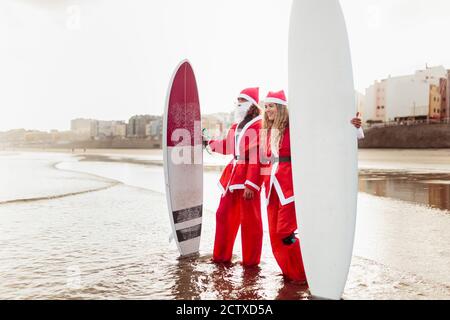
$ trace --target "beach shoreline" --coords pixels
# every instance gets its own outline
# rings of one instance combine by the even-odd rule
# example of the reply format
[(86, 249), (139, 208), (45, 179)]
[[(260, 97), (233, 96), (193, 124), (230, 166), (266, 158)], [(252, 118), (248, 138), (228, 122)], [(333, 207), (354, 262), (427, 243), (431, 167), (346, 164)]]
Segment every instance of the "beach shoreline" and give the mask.
[[(64, 181), (68, 188), (90, 188), (95, 181), (122, 182), (111, 188), (60, 198), (0, 205), (3, 213), (0, 228), (0, 240), (15, 244), (8, 247), (1, 259), (0, 270), (6, 276), (2, 279), (0, 271), (0, 296), (7, 299), (22, 298), (62, 299), (134, 298), (159, 299), (246, 299), (257, 300), (276, 299), (286, 300), (310, 299), (308, 292), (283, 282), (268, 245), (264, 249), (264, 263), (256, 274), (245, 274), (239, 263), (241, 252), (238, 237), (233, 265), (224, 270), (210, 263), (214, 233), (214, 209), (221, 193), (212, 190), (221, 172), (205, 172), (205, 178), (209, 196), (214, 200), (205, 199), (204, 231), (200, 258), (191, 265), (177, 262), (177, 249), (167, 241), (169, 230), (162, 167), (140, 163), (161, 155), (152, 153), (109, 152), (103, 155), (98, 150), (84, 154), (25, 153), (16, 150), (15, 156), (0, 158), (12, 164), (9, 171), (13, 172), (16, 165), (23, 167), (36, 161), (56, 181)], [(450, 276), (443, 266), (448, 259), (446, 246), (449, 217), (446, 212), (411, 203), (359, 193), (359, 214), (354, 255), (344, 299), (445, 299), (450, 297)], [(80, 271), (81, 289), (74, 290), (67, 286), (67, 268)], [(43, 270), (49, 280), (46, 290), (42, 291), (42, 277), (33, 270)], [(420, 229), (428, 239), (418, 244), (414, 242)], [(91, 259), (84, 252), (92, 252), (97, 258)], [(416, 253), (420, 245), (419, 252), (428, 252), (424, 257)], [(120, 162), (134, 159), (137, 163)], [(265, 243), (269, 244), (268, 236), (265, 232)], [(60, 188), (55, 186), (53, 192), (58, 193)], [(20, 282), (25, 275), (29, 281)], [(19, 226), (29, 225), (30, 230)], [(23, 246), (30, 249), (18, 251)], [(250, 281), (254, 286), (245, 287)], [(178, 290), (182, 287), (193, 290)], [(407, 222), (409, 227), (401, 228)]]
[[(379, 171), (397, 173), (395, 172), (412, 173), (450, 173), (450, 149), (360, 149), (358, 155), (360, 173)], [(161, 166), (163, 165), (162, 149), (75, 149), (73, 150), (65, 148), (57, 149), (33, 148), (12, 148), (1, 150), (0, 152), (16, 152), (39, 153), (70, 154), (79, 157), (85, 157), (89, 159), (96, 159), (99, 161), (133, 163), (137, 164)], [(205, 152), (205, 158), (204, 165), (207, 170), (222, 170), (230, 160), (230, 157), (226, 157), (217, 155), (210, 155)]]

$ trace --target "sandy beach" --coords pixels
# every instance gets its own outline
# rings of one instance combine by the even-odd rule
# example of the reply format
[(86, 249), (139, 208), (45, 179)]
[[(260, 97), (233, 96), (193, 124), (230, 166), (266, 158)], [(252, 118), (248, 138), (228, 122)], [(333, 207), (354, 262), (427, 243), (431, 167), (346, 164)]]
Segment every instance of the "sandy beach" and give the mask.
[[(92, 150), (82, 151), (54, 150), (47, 152), (32, 150), (12, 150), (0, 153), (0, 168), (3, 178), (0, 187), (0, 298), (9, 299), (310, 299), (306, 288), (283, 282), (271, 251), (265, 222), (263, 262), (260, 268), (252, 272), (245, 272), (240, 265), (240, 240), (235, 245), (235, 263), (227, 268), (218, 267), (210, 262), (215, 225), (214, 214), (220, 194), (216, 184), (221, 170), (210, 170), (205, 173), (205, 212), (200, 256), (192, 261), (178, 260), (176, 246), (169, 241), (170, 228), (165, 197), (162, 167), (158, 163), (162, 158), (159, 150)], [(415, 188), (424, 180), (435, 186), (442, 186), (450, 180), (446, 174), (450, 171), (450, 152), (446, 150), (438, 151), (395, 151), (373, 150), (360, 152), (360, 165), (367, 190), (360, 193), (354, 256), (344, 299), (450, 299), (450, 273), (447, 267), (450, 263), (450, 210), (435, 208), (424, 192), (418, 193)], [(403, 180), (400, 194), (414, 194), (406, 200), (392, 192), (378, 193), (380, 181), (396, 189)], [(212, 167), (220, 168), (227, 159), (218, 159), (205, 154), (205, 162)], [(411, 174), (420, 172), (424, 179), (413, 180)], [(446, 202), (446, 189), (442, 189), (442, 203)]]

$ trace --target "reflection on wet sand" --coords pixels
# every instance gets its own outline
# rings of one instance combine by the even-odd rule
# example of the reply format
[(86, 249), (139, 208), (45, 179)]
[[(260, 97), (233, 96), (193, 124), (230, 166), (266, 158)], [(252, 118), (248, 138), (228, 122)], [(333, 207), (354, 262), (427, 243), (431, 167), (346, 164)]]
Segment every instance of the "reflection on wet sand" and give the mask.
[(371, 171), (361, 172), (360, 179), (360, 191), (377, 196), (397, 199), (417, 203), (424, 204), (433, 208), (444, 210), (450, 210), (450, 174), (420, 174), (392, 173)]
[(212, 272), (211, 277), (213, 289), (216, 293), (216, 298), (219, 300), (232, 300), (237, 299), (240, 294), (238, 287), (239, 287), (239, 274), (234, 271), (234, 264), (218, 264), (214, 266)]
[[(266, 287), (264, 272), (260, 267), (244, 268), (238, 263), (229, 265), (219, 264), (215, 265), (212, 275), (213, 288), (217, 295), (216, 299), (231, 300), (261, 300), (269, 298), (265, 295), (274, 288), (276, 293), (276, 300), (304, 300), (309, 298), (310, 296), (307, 286), (303, 284), (301, 285), (292, 282), (286, 281), (280, 276), (278, 281), (270, 283), (271, 288)], [(240, 270), (239, 273), (235, 271)]]
[(196, 270), (196, 265), (199, 263), (200, 257), (197, 255), (186, 258), (177, 260), (179, 261), (175, 269), (174, 276), (175, 284), (172, 290), (173, 295), (176, 300), (197, 300), (201, 299), (201, 294), (204, 290), (201, 285), (201, 281), (203, 274), (201, 271)]
[[(280, 300), (304, 300), (310, 298), (310, 294), (306, 285), (287, 281), (280, 276), (276, 282), (270, 281), (270, 285), (266, 280), (265, 272), (261, 267), (243, 268), (240, 263), (220, 264), (213, 263), (209, 254), (205, 256), (194, 256), (178, 260), (178, 264), (173, 273), (174, 285), (172, 289), (172, 294), (175, 300), (198, 300), (205, 299), (228, 300), (263, 300), (269, 298), (267, 293), (272, 292), (276, 295), (275, 299)], [(268, 284), (271, 288), (267, 288)]]
[(274, 300), (304, 300), (311, 299), (310, 293), (307, 285), (305, 284), (301, 284), (293, 282), (287, 281), (283, 279), (284, 280), (279, 280), (284, 282), (280, 285), (280, 287), (277, 296)]

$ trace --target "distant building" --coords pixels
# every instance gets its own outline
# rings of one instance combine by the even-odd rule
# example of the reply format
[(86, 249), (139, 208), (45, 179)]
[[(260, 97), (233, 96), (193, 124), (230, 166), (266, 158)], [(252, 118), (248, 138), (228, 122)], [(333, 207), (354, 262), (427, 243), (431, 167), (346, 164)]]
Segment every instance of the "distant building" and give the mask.
[(146, 138), (147, 136), (147, 125), (149, 125), (152, 121), (157, 119), (158, 117), (147, 115), (138, 115), (131, 118), (128, 123), (126, 136), (129, 138)]
[(99, 139), (110, 138), (111, 138), (113, 134), (112, 127), (112, 121), (96, 121), (96, 131), (95, 138)]
[(440, 119), (442, 120), (446, 120), (447, 116), (447, 90), (448, 80), (446, 77), (445, 79), (441, 79), (439, 87), (439, 90), (441, 98), (441, 107), (440, 105), (441, 112)]
[(233, 115), (229, 113), (215, 113), (217, 114), (205, 115), (202, 118), (202, 128), (207, 129), (209, 135), (213, 137), (219, 137), (224, 135), (231, 126), (233, 122)]
[[(431, 102), (435, 103), (435, 97), (441, 104), (441, 99), (436, 96), (436, 88), (439, 93), (439, 87), (443, 78), (448, 78), (448, 72), (444, 67), (440, 66), (417, 71), (414, 75), (395, 77), (390, 77), (381, 81), (377, 81), (366, 90), (365, 113), (365, 121), (370, 123), (399, 121), (411, 119), (427, 119), (431, 117), (430, 112), (436, 108), (430, 106)], [(440, 107), (435, 109), (441, 109)]]
[(150, 122), (146, 127), (146, 136), (154, 138), (161, 137), (162, 137), (163, 127), (163, 121), (162, 117), (151, 121)]
[(448, 70), (447, 73), (447, 82), (446, 97), (446, 101), (445, 116), (444, 117), (448, 124), (449, 122), (450, 124), (450, 70)]
[(127, 124), (123, 121), (114, 121), (112, 125), (112, 133), (114, 137), (119, 138), (125, 138), (126, 136), (127, 128)]
[(366, 91), (364, 107), (363, 118), (364, 122), (368, 123), (373, 122), (382, 122), (386, 121), (386, 95), (385, 97), (386, 89), (386, 81), (382, 81), (380, 82), (376, 82), (370, 87)]
[(52, 130), (50, 133), (52, 142), (56, 144), (66, 144), (76, 140), (76, 136), (74, 132), (70, 131), (62, 131)]
[(359, 112), (362, 117), (365, 110), (365, 105), (364, 107), (365, 101), (365, 97), (362, 93), (358, 92), (356, 92), (356, 102), (357, 112)]
[(151, 142), (155, 148), (160, 148), (162, 147), (163, 125), (163, 118), (161, 117), (156, 117), (155, 119), (150, 121), (150, 123), (146, 125), (146, 139), (151, 141)]
[(96, 121), (95, 126), (96, 130), (95, 135), (96, 138), (105, 139), (103, 138), (125, 137), (126, 133), (126, 125), (124, 122), (120, 121)]
[(4, 145), (10, 145), (19, 144), (25, 142), (25, 139), (27, 131), (24, 129), (14, 129), (16, 130), (12, 130), (5, 132), (1, 132), (0, 135), (0, 142)]
[(71, 121), (71, 131), (77, 135), (77, 138), (82, 140), (85, 139), (89, 139), (93, 138), (97, 136), (97, 121), (92, 119), (76, 119)]
[(440, 120), (441, 118), (441, 108), (442, 98), (439, 86), (433, 85), (430, 86), (429, 108), (429, 118), (435, 120)]
[(88, 119), (75, 119), (71, 121), (71, 131), (75, 132), (79, 132), (84, 131), (82, 130), (89, 131), (90, 130), (91, 122), (94, 120)]
[(52, 135), (49, 133), (35, 130), (31, 130), (26, 132), (25, 137), (25, 142), (28, 144), (37, 144), (48, 143), (52, 142)]

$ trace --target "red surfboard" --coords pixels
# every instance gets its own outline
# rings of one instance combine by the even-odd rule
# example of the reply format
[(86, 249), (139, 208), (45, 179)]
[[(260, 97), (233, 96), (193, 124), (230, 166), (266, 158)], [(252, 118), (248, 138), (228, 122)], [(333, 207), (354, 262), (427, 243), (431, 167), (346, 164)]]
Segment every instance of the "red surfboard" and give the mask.
[(203, 198), (203, 156), (201, 115), (198, 91), (194, 71), (189, 61), (185, 60), (178, 65), (171, 80), (169, 85), (164, 118), (163, 141), (164, 168), (165, 172), (166, 192), (170, 220), (174, 239), (182, 257), (198, 253), (199, 249), (202, 226)]

